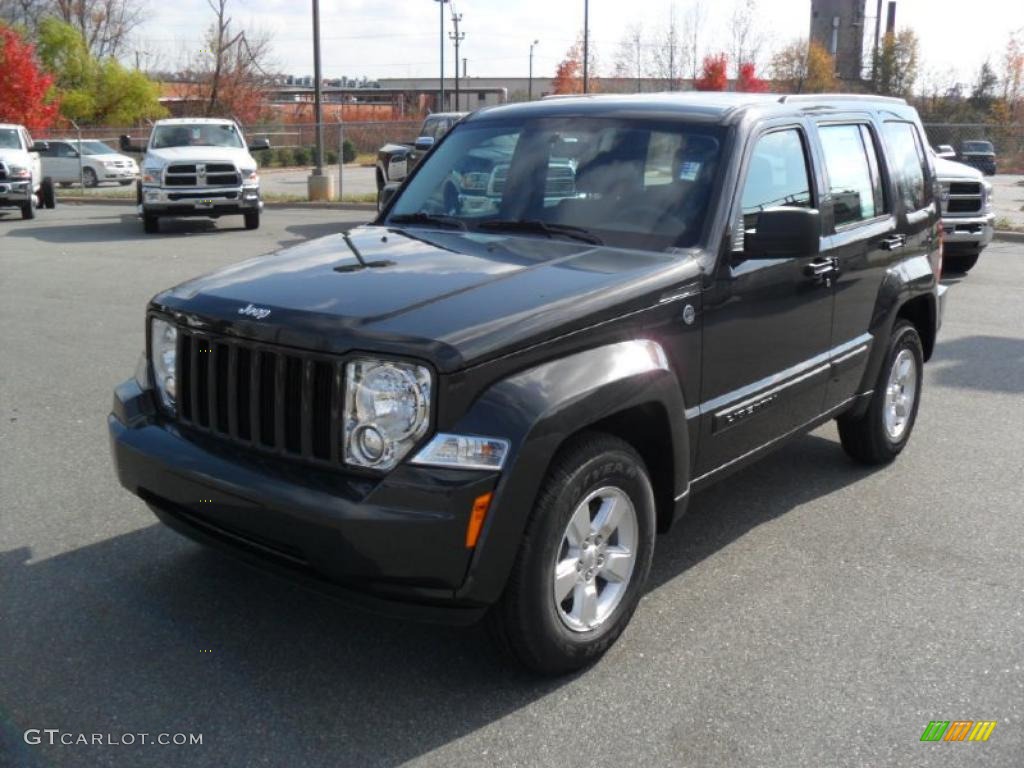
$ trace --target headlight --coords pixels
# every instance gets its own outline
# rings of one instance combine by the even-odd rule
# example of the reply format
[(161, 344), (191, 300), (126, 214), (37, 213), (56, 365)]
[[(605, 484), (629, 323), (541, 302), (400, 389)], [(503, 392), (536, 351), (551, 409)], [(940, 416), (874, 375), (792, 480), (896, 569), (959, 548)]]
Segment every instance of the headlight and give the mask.
[(8, 168), (8, 174), (10, 178), (17, 179), (25, 179), (30, 178), (31, 173), (29, 169), (24, 167), (12, 164)]
[(145, 168), (143, 171), (143, 182), (147, 183), (158, 184), (160, 183), (161, 168)]
[(345, 460), (348, 464), (382, 470), (389, 470), (399, 463), (418, 440), (424, 436), (429, 426), (431, 387), (431, 374), (424, 366), (363, 358), (346, 364), (346, 388), (343, 439)]
[(107, 168), (111, 168), (116, 167), (117, 163), (116, 161), (102, 161), (102, 165)]
[(240, 173), (244, 183), (254, 183), (258, 182), (259, 178), (258, 174), (256, 169), (241, 169)]
[(417, 454), (411, 461), (412, 464), (464, 469), (501, 470), (509, 450), (509, 441), (505, 439), (440, 433), (434, 436)]
[(155, 318), (151, 322), (151, 340), (150, 351), (154, 383), (159, 394), (162, 404), (169, 409), (174, 410), (176, 398), (176, 367), (177, 333), (176, 327), (163, 320)]

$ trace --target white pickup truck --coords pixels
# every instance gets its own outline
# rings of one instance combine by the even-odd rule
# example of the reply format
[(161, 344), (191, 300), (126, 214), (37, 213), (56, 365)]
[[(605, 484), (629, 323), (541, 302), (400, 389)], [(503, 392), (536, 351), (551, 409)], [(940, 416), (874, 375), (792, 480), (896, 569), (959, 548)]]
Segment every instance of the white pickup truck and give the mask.
[(981, 253), (993, 239), (995, 215), (992, 205), (992, 185), (983, 178), (982, 171), (962, 163), (946, 160), (936, 156), (934, 160), (937, 178), (941, 186), (941, 216), (944, 238), (944, 270), (953, 273), (965, 273), (975, 266)]
[[(247, 145), (240, 127), (233, 120), (210, 118), (173, 118), (155, 122), (143, 159), (137, 201), (146, 233), (159, 232), (159, 219), (166, 217), (201, 217), (218, 218), (223, 215), (243, 215), (246, 229), (258, 229), (263, 203), (261, 199), (257, 163), (249, 152), (269, 148), (266, 138)], [(135, 149), (129, 136), (121, 136), (121, 149), (126, 152)]]
[(52, 209), (56, 204), (55, 190), (51, 180), (42, 176), (40, 153), (48, 147), (45, 142), (35, 143), (26, 128), (20, 125), (0, 123), (0, 207), (15, 207), (20, 208), (23, 219), (34, 219), (37, 206)]

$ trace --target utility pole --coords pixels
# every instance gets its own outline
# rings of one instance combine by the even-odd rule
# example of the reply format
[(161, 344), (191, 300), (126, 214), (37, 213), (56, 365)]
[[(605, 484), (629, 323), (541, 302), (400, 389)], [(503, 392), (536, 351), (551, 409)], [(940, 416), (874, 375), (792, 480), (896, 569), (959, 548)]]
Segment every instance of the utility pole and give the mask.
[(440, 66), (439, 89), (438, 103), (436, 112), (444, 112), (444, 93), (445, 89), (444, 80), (444, 51), (445, 45), (444, 8), (444, 4), (450, 0), (433, 0), (439, 3), (439, 8), (440, 12), (439, 17), (440, 23), (439, 44)]
[(333, 177), (324, 174), (323, 167), (322, 81), (320, 39), (319, 0), (312, 1), (313, 20), (314, 85), (315, 150), (315, 170), (308, 178), (307, 185), (308, 198), (312, 201), (330, 200), (333, 196)]
[(879, 51), (882, 7), (883, 0), (877, 0), (875, 22), (874, 41), (871, 74), (872, 83), (877, 83), (877, 71)]
[(589, 66), (589, 0), (584, 0), (584, 17), (583, 62), (583, 93), (589, 93), (589, 74), (588, 70)]
[(539, 44), (539, 40), (535, 40), (530, 44), (529, 63), (528, 92), (528, 100), (532, 102), (532, 91), (533, 69), (533, 65), (534, 47)]
[(449, 33), (449, 38), (454, 41), (454, 56), (455, 84), (455, 111), (459, 111), (460, 107), (460, 91), (459, 68), (459, 50), (461, 41), (465, 38), (465, 33), (459, 33), (459, 23), (462, 19), (462, 14), (455, 14), (453, 6), (452, 19), (454, 33)]

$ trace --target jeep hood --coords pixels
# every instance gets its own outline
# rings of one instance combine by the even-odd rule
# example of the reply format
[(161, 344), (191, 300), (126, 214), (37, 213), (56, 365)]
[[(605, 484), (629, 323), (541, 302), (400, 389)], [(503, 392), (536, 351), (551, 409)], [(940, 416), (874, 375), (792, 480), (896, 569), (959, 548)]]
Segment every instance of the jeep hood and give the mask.
[(971, 166), (961, 163), (947, 160), (936, 156), (934, 160), (937, 178), (942, 179), (951, 179), (982, 180), (983, 176), (981, 171)]
[(174, 162), (231, 162), (250, 167), (255, 166), (255, 162), (246, 148), (242, 148), (203, 146), (186, 146), (158, 149), (147, 149), (145, 163), (151, 165), (159, 164), (164, 165)]
[(603, 247), (563, 239), (368, 226), (304, 243), (269, 256), (243, 262), (186, 283), (153, 298), (153, 308), (174, 314), (198, 329), (335, 354), (358, 350), (407, 355), (430, 360), (440, 371), (452, 371), (657, 303), (670, 271), (676, 286), (692, 280), (699, 274), (695, 251), (662, 254)]

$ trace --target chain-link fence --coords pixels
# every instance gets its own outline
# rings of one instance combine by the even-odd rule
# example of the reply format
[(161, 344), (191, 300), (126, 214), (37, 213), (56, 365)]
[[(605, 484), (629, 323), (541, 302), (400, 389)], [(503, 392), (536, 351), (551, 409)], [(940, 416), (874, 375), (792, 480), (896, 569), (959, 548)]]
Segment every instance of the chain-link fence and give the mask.
[(947, 145), (959, 152), (964, 141), (983, 140), (992, 142), (996, 153), (997, 166), (1000, 173), (1024, 173), (1024, 125), (1016, 124), (1011, 125), (995, 124), (945, 124), (925, 123), (924, 127), (931, 145), (937, 148), (941, 145)]

